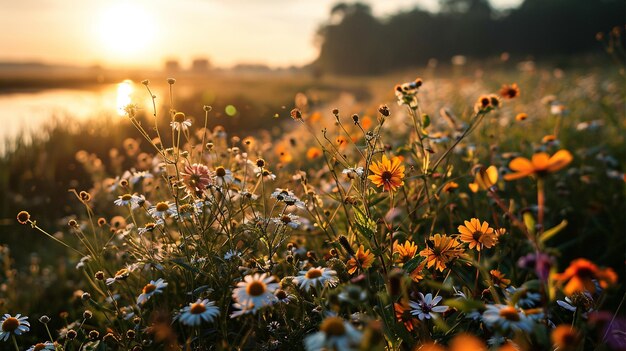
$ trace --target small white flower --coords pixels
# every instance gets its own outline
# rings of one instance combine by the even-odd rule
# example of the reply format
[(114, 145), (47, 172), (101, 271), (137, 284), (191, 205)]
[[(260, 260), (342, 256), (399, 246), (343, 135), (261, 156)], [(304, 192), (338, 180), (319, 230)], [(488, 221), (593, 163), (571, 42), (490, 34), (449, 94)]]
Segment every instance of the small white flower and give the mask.
[(0, 341), (7, 341), (11, 335), (22, 335), (30, 330), (30, 323), (27, 321), (28, 317), (26, 316), (21, 316), (21, 314), (17, 314), (16, 316), (12, 316), (9, 314), (5, 314), (0, 321)]
[(240, 258), (240, 254), (241, 255), (237, 250), (228, 250), (224, 255), (224, 260), (230, 260), (236, 257), (236, 258)]
[(152, 217), (165, 219), (168, 216), (177, 216), (176, 205), (173, 203), (169, 204), (168, 200), (163, 202), (158, 202), (156, 205), (149, 208), (148, 212)]
[(434, 313), (442, 313), (448, 310), (448, 306), (436, 306), (443, 298), (440, 296), (433, 297), (431, 293), (426, 294), (425, 297), (422, 293), (418, 293), (421, 300), (417, 302), (413, 301), (409, 301), (409, 304), (412, 309), (410, 312), (412, 315), (416, 316), (421, 320), (435, 318), (438, 316)]
[(43, 343), (38, 343), (34, 345), (33, 345), (25, 351), (41, 351), (52, 350), (52, 351), (56, 350), (55, 345), (55, 344), (49, 341), (47, 341)]
[(311, 287), (318, 287), (316, 286), (325, 287), (325, 286), (334, 287), (338, 283), (338, 279), (336, 275), (336, 271), (325, 268), (319, 267), (313, 267), (306, 271), (300, 271), (297, 277), (293, 278), (293, 282), (298, 285), (303, 289), (308, 292)]
[(137, 299), (137, 304), (140, 305), (144, 304), (147, 301), (155, 294), (162, 293), (163, 290), (168, 284), (164, 279), (160, 278), (158, 280), (154, 281), (151, 280), (149, 284), (146, 284), (142, 290), (142, 294), (139, 295)]
[(198, 299), (195, 303), (191, 303), (187, 306), (183, 308), (176, 318), (183, 324), (190, 326), (196, 326), (201, 325), (202, 321), (211, 322), (218, 316), (220, 312), (218, 307), (216, 307), (214, 302), (207, 299), (202, 300)]
[(295, 229), (299, 227), (301, 223), (298, 216), (289, 213), (277, 218), (272, 218), (271, 220), (276, 224), (281, 226), (284, 225), (288, 226)]
[(239, 304), (246, 307), (246, 309), (253, 308), (253, 313), (265, 306), (272, 304), (276, 299), (273, 293), (279, 286), (279, 284), (275, 283), (275, 278), (266, 273), (260, 274), (257, 273), (253, 275), (248, 275), (244, 277), (244, 281), (238, 283), (232, 294), (233, 299)]
[(325, 318), (320, 325), (320, 331), (316, 333), (307, 336), (304, 340), (304, 344), (307, 351), (332, 350), (343, 351), (358, 350), (362, 337), (362, 333), (357, 330), (349, 323), (338, 317), (333, 316)]
[(363, 167), (353, 167), (345, 169), (341, 172), (344, 174), (349, 178), (351, 179), (360, 178), (363, 176), (364, 172)]
[(482, 320), (489, 328), (498, 328), (504, 331), (513, 330), (520, 330), (528, 332), (532, 331), (533, 324), (532, 320), (527, 317), (521, 310), (511, 306), (499, 304), (492, 305), (487, 305), (487, 309), (483, 313)]

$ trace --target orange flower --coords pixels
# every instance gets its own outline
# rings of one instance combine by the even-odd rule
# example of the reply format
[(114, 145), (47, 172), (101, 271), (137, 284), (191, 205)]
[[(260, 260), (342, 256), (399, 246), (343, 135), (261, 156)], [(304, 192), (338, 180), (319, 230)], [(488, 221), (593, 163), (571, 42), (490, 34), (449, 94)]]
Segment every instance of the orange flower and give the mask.
[(577, 329), (569, 325), (560, 325), (553, 329), (551, 335), (551, 339), (553, 344), (556, 348), (558, 350), (568, 351), (577, 350), (581, 340), (581, 336)]
[(498, 286), (503, 289), (509, 286), (511, 282), (511, 280), (510, 279), (506, 279), (504, 274), (497, 270), (490, 270), (490, 276), (493, 283), (493, 285)]
[[(354, 257), (350, 258), (346, 264), (346, 268), (348, 268), (348, 274), (352, 274), (356, 271), (359, 266), (364, 270), (372, 266), (375, 256), (371, 253), (369, 249), (365, 251), (364, 247), (365, 246), (361, 245), (355, 254)], [(356, 263), (358, 259), (358, 264)]]
[(315, 159), (321, 156), (322, 154), (322, 150), (316, 147), (310, 147), (307, 152), (307, 158), (310, 159)]
[(445, 192), (449, 193), (453, 191), (460, 186), (456, 182), (452, 181), (449, 181), (451, 182), (447, 182), (443, 187), (443, 192)]
[(454, 337), (451, 341), (449, 345), (449, 351), (488, 351), (487, 347), (482, 340), (475, 336), (470, 334), (464, 333), (460, 333)]
[(371, 164), (369, 168), (373, 174), (368, 177), (377, 187), (383, 186), (385, 191), (394, 191), (404, 184), (403, 180), (405, 167), (401, 162), (399, 157), (394, 157), (390, 160), (383, 154), (381, 162)]
[(509, 168), (515, 172), (504, 175), (504, 179), (508, 181), (523, 178), (531, 175), (544, 176), (548, 173), (555, 172), (565, 167), (572, 161), (573, 157), (569, 151), (565, 150), (560, 150), (551, 156), (543, 152), (534, 154), (531, 160), (522, 157), (518, 157), (512, 160), (509, 164)]
[(464, 224), (458, 227), (460, 234), (460, 240), (469, 244), (469, 248), (472, 249), (475, 247), (477, 251), (480, 251), (482, 247), (491, 248), (497, 243), (498, 237), (494, 229), (489, 226), (488, 222), (485, 221), (481, 224), (480, 220), (473, 218), (469, 221), (465, 221)]
[(404, 324), (405, 328), (410, 332), (414, 330), (419, 324), (419, 321), (410, 313), (411, 309), (409, 305), (405, 302), (398, 303), (394, 303), (394, 310), (397, 321)]
[(423, 272), (426, 265), (427, 260), (423, 260), (418, 266), (418, 267), (411, 272), (410, 272), (409, 276), (414, 282), (418, 282), (425, 278)]
[(498, 180), (498, 171), (495, 166), (491, 166), (486, 169), (481, 167), (476, 170), (474, 183), (469, 183), (470, 190), (476, 192), (479, 190), (487, 190), (496, 184)]
[(518, 121), (523, 121), (527, 119), (528, 117), (527, 113), (520, 113), (518, 114), (517, 114), (515, 118), (517, 122)]
[(408, 240), (403, 243), (405, 244), (399, 244), (397, 240), (393, 244), (393, 252), (398, 254), (398, 258), (396, 259), (396, 263), (405, 263), (414, 257), (417, 252), (417, 247), (414, 242)]
[(513, 82), (513, 84), (509, 86), (507, 85), (503, 85), (499, 92), (499, 95), (505, 98), (510, 99), (514, 98), (520, 95), (520, 90), (517, 84)]
[(461, 256), (464, 251), (459, 241), (447, 235), (436, 234), (430, 237), (426, 248), (419, 252), (421, 256), (426, 257), (427, 267), (429, 268), (434, 265), (439, 271), (443, 271), (452, 260)]
[(598, 281), (599, 285), (603, 288), (616, 283), (618, 279), (617, 274), (610, 268), (606, 268), (602, 269), (593, 263), (584, 258), (580, 258), (571, 262), (570, 266), (562, 273), (554, 275), (554, 279), (562, 283), (568, 281), (564, 288), (564, 290), (567, 295), (571, 295), (576, 292), (581, 292), (588, 291), (594, 294), (596, 287), (593, 281), (594, 279)]

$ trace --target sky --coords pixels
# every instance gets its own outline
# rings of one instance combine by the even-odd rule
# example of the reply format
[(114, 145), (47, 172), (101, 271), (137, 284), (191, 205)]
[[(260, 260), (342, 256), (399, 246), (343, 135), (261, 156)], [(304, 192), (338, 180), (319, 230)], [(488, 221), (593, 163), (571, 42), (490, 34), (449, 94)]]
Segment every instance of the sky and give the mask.
[[(275, 67), (307, 64), (318, 56), (314, 38), (319, 25), (328, 19), (330, 10), (337, 0), (83, 0), (0, 0), (0, 61), (38, 61), (48, 63), (87, 65), (98, 64), (107, 67), (132, 67), (159, 68), (166, 59), (176, 59), (186, 68), (194, 58), (208, 58), (214, 66), (228, 67), (238, 63), (260, 63)], [(436, 12), (438, 0), (367, 0), (376, 16), (383, 16), (418, 6)], [(490, 0), (494, 7), (503, 9), (518, 5), (523, 0)]]

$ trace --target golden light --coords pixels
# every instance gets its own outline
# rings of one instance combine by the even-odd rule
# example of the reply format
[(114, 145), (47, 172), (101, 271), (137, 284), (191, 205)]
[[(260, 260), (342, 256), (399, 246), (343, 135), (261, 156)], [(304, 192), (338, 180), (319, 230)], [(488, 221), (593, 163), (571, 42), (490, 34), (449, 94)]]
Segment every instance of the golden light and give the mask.
[(124, 108), (130, 104), (132, 100), (131, 98), (133, 90), (133, 85), (131, 80), (125, 80), (117, 85), (117, 94), (116, 101), (117, 111), (120, 116), (124, 116), (126, 113)]
[(103, 11), (100, 20), (98, 29), (101, 41), (105, 49), (109, 55), (119, 58), (128, 58), (144, 50), (154, 41), (156, 28), (153, 17), (143, 8), (135, 4), (127, 3), (119, 3), (112, 6)]

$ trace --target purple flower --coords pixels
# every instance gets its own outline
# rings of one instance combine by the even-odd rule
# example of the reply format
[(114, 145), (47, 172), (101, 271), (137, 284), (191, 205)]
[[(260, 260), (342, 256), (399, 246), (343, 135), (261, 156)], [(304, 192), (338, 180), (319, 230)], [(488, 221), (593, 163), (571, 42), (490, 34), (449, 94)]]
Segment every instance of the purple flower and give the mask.
[(438, 316), (434, 313), (442, 313), (448, 310), (448, 306), (436, 306), (442, 299), (441, 295), (433, 298), (431, 293), (428, 293), (425, 297), (422, 293), (418, 293), (420, 297), (420, 301), (417, 302), (413, 301), (409, 301), (410, 308), (412, 308), (410, 312), (412, 315), (416, 316), (421, 320), (435, 318)]

